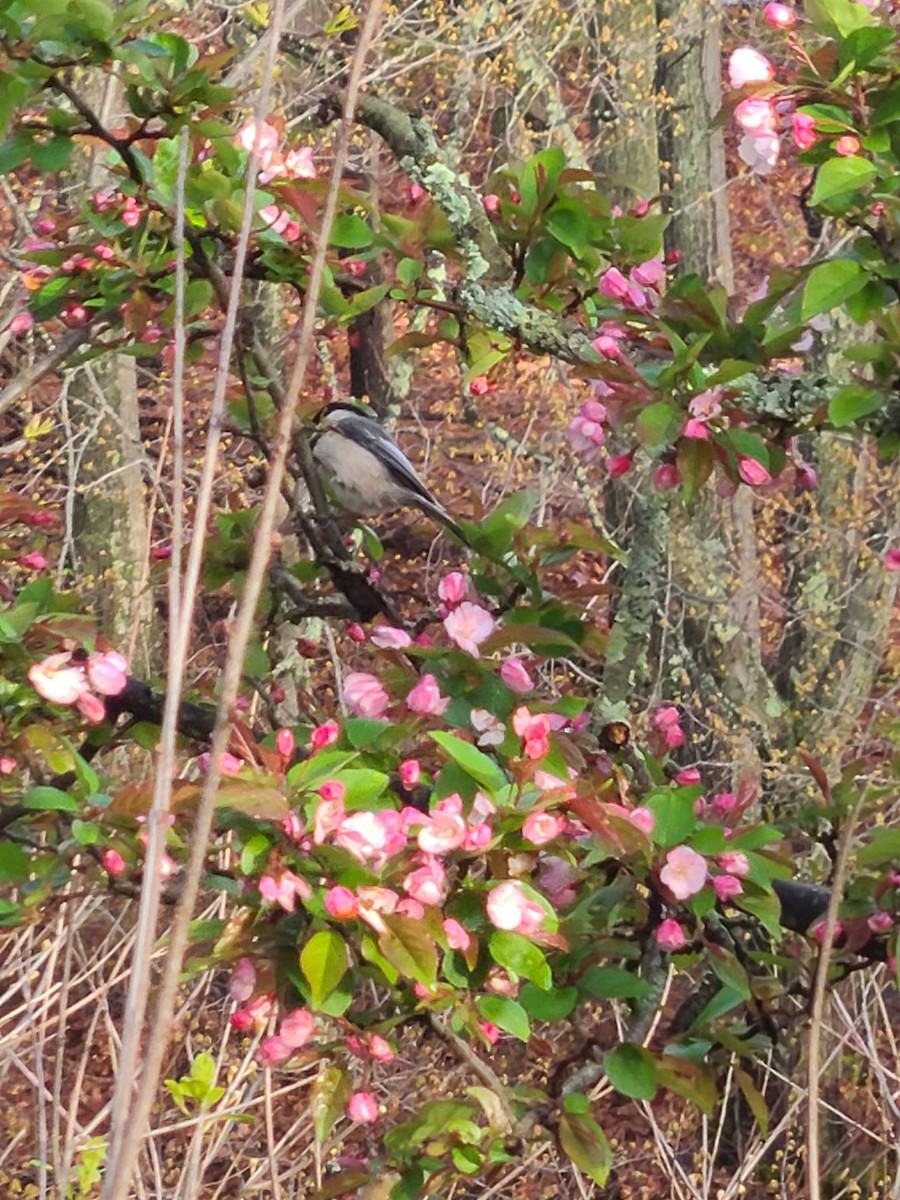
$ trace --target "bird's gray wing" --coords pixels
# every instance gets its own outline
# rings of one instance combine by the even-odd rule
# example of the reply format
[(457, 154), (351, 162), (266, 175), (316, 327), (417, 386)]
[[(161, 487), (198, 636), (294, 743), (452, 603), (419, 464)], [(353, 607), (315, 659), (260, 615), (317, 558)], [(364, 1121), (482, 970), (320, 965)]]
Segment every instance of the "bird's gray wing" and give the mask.
[(384, 464), (394, 481), (400, 486), (433, 505), (441, 507), (406, 457), (389, 435), (372, 419), (361, 415), (342, 414), (340, 421), (335, 423), (337, 430), (346, 434), (368, 451), (376, 455)]

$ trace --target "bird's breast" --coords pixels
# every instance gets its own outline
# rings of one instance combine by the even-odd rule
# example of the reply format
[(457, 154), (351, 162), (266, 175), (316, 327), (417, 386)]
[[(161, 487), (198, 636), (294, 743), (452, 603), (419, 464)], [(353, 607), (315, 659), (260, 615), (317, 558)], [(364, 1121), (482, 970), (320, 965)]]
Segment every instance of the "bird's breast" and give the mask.
[(326, 431), (317, 438), (313, 453), (339, 503), (349, 510), (363, 515), (389, 511), (401, 506), (404, 501), (404, 494), (375, 455), (364, 449), (351, 439), (333, 431)]

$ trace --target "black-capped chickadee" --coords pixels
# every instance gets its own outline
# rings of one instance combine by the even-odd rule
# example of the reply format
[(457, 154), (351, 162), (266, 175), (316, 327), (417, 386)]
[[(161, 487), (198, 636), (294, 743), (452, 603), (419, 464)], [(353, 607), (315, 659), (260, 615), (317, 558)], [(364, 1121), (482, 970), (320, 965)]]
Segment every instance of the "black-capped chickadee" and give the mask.
[(313, 439), (313, 456), (336, 499), (347, 510), (359, 515), (378, 515), (405, 506), (415, 507), (443, 524), (464, 543), (468, 543), (466, 536), (442, 505), (430, 492), (404, 454), (376, 418), (349, 404), (337, 402), (320, 409), (315, 418), (318, 430)]

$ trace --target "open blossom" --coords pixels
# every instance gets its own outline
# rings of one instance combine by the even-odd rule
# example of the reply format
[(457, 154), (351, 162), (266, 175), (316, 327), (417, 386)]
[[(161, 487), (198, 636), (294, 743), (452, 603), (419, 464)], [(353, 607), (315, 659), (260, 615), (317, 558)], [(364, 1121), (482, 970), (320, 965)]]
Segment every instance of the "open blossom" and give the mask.
[(566, 819), (562, 816), (544, 811), (529, 813), (524, 822), (522, 828), (523, 837), (534, 845), (545, 845), (561, 835), (566, 826)]
[(534, 683), (522, 660), (517, 657), (511, 657), (504, 660), (500, 669), (500, 676), (503, 682), (512, 690), (520, 694), (533, 690)]
[(229, 982), (229, 994), (232, 1000), (240, 1004), (250, 999), (254, 992), (256, 985), (256, 970), (252, 960), (247, 957), (241, 957), (233, 970)]
[(492, 615), (485, 609), (479, 605), (469, 601), (463, 601), (443, 620), (444, 628), (451, 639), (460, 648), (476, 658), (480, 657), (479, 647), (490, 635), (496, 623)]
[(655, 936), (657, 943), (661, 949), (670, 952), (677, 952), (683, 948), (686, 940), (684, 930), (678, 921), (670, 917), (662, 921), (657, 928)]
[(750, 83), (771, 81), (775, 76), (775, 69), (773, 65), (767, 58), (754, 48), (748, 46), (744, 46), (733, 51), (729, 59), (728, 67), (730, 84), (733, 89), (739, 89)]
[(707, 421), (719, 416), (722, 411), (722, 401), (724, 394), (724, 389), (720, 384), (710, 389), (705, 390), (692, 397), (689, 403), (689, 411), (692, 417)]
[(499, 884), (491, 890), (486, 899), (486, 912), (493, 925), (498, 929), (520, 933), (528, 937), (537, 932), (545, 921), (546, 913), (542, 906), (527, 896), (519, 882), (511, 880)]
[(583, 455), (586, 461), (591, 461), (596, 458), (605, 440), (605, 424), (607, 420), (607, 409), (598, 401), (592, 400), (585, 403), (578, 414), (570, 423), (567, 430), (567, 438), (571, 447), (575, 452)]
[(643, 287), (658, 288), (665, 278), (665, 266), (661, 258), (654, 258), (645, 261), (629, 270), (629, 277), (633, 283)]
[(293, 912), (298, 898), (305, 900), (309, 899), (312, 894), (309, 884), (290, 870), (284, 870), (276, 877), (270, 874), (263, 874), (259, 880), (259, 892), (264, 899), (277, 904), (287, 912)]
[(278, 1035), (282, 1042), (292, 1049), (299, 1049), (313, 1036), (314, 1024), (312, 1013), (304, 1008), (299, 1008), (286, 1014), (279, 1023)]
[(443, 921), (443, 928), (447, 941), (448, 946), (452, 949), (464, 952), (468, 949), (471, 942), (471, 937), (459, 922), (452, 918), (449, 918)]
[(441, 810), (439, 805), (433, 812), (426, 817), (417, 837), (419, 848), (429, 854), (444, 854), (463, 845), (467, 835), (466, 823), (460, 812), (445, 808)]
[(778, 125), (778, 115), (771, 100), (759, 97), (748, 97), (737, 105), (733, 114), (735, 122), (746, 132), (755, 137), (767, 133), (776, 133)]
[(651, 728), (662, 735), (665, 746), (669, 749), (673, 749), (683, 744), (684, 740), (684, 733), (680, 725), (680, 714), (677, 708), (673, 706), (664, 706), (654, 711), (650, 720)]
[(768, 175), (775, 169), (778, 163), (780, 152), (780, 136), (772, 131), (757, 135), (745, 134), (739, 144), (738, 152), (740, 157), (751, 169), (755, 173), (761, 175)]
[(861, 147), (859, 139), (851, 135), (845, 135), (837, 139), (834, 145), (834, 149), (837, 154), (841, 156), (852, 156), (857, 155)]
[(346, 849), (362, 863), (370, 863), (378, 870), (390, 858), (405, 848), (408, 838), (402, 827), (402, 815), (391, 809), (378, 812), (365, 811), (354, 813), (342, 820), (334, 838), (335, 843)]
[(70, 651), (49, 656), (39, 663), (34, 664), (29, 668), (28, 677), (37, 692), (43, 699), (64, 705), (75, 704), (86, 688), (87, 682), (80, 666), (70, 665), (72, 657)]
[(377, 1103), (370, 1093), (363, 1091), (358, 1091), (351, 1096), (347, 1104), (347, 1113), (351, 1120), (361, 1124), (372, 1123), (378, 1119), (378, 1108)]
[(404, 890), (414, 899), (427, 906), (440, 906), (446, 898), (447, 890), (446, 870), (435, 858), (429, 858), (423, 867), (407, 875), (403, 882)]
[(344, 683), (344, 696), (348, 709), (357, 716), (370, 719), (379, 719), (385, 712), (389, 703), (389, 697), (381, 682), (372, 674), (364, 672), (351, 672), (346, 677)]
[(498, 745), (502, 743), (505, 737), (505, 727), (502, 721), (487, 709), (471, 709), (470, 720), (472, 727), (478, 735), (477, 742), (478, 746)]
[(442, 696), (435, 675), (427, 674), (422, 676), (417, 684), (409, 693), (406, 703), (411, 710), (420, 715), (440, 716), (445, 712), (450, 703), (450, 698)]
[(371, 640), (373, 645), (379, 648), (402, 650), (411, 645), (412, 639), (406, 631), (396, 627), (381, 623), (373, 632)]
[(550, 722), (547, 714), (533, 714), (524, 706), (520, 706), (514, 713), (512, 718), (513, 728), (517, 735), (523, 739), (525, 753), (529, 758), (536, 759), (544, 757), (549, 752), (549, 742)]
[(707, 873), (707, 865), (704, 858), (688, 846), (680, 845), (669, 851), (666, 858), (666, 864), (660, 872), (660, 880), (677, 900), (684, 900), (701, 891), (706, 881)]

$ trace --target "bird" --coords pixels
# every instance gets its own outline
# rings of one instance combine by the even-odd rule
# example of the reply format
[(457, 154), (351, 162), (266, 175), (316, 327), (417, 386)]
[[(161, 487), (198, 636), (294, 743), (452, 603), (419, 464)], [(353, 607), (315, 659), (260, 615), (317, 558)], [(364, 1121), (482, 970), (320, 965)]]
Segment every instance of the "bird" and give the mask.
[(338, 503), (353, 514), (368, 516), (390, 512), (405, 506), (415, 507), (442, 524), (466, 546), (469, 539), (443, 506), (431, 493), (407, 458), (376, 417), (349, 403), (334, 402), (320, 409), (313, 420), (317, 427), (312, 440), (313, 458)]

